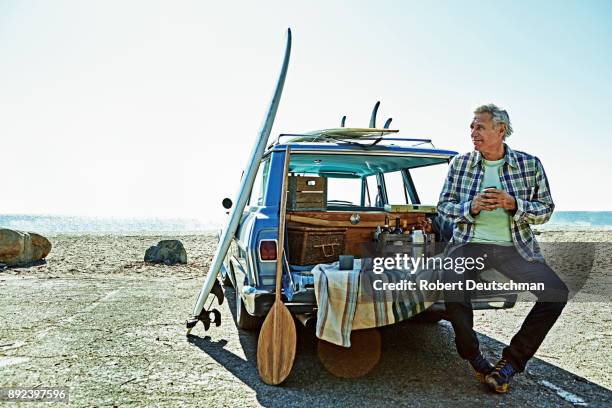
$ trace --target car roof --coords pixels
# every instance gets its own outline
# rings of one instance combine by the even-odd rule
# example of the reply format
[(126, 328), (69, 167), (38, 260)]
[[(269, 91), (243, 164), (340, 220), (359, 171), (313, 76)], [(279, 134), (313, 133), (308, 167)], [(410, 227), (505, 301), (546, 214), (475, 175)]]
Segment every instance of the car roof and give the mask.
[(370, 146), (362, 144), (336, 143), (310, 143), (304, 142), (276, 144), (268, 148), (268, 151), (285, 151), (290, 144), (292, 152), (310, 153), (323, 152), (345, 153), (349, 154), (354, 153), (360, 153), (372, 155), (377, 154), (420, 155), (443, 156), (450, 159), (459, 153), (455, 151), (435, 148), (426, 146), (427, 139), (423, 139), (423, 145), (408, 146), (390, 145), (378, 145)]

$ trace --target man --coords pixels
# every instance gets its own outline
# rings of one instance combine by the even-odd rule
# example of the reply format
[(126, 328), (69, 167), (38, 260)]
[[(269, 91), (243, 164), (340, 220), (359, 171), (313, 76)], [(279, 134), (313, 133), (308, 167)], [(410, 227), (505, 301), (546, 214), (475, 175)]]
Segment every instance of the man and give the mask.
[[(568, 288), (545, 262), (530, 226), (548, 221), (554, 208), (543, 166), (537, 157), (511, 149), (504, 142), (513, 132), (508, 113), (493, 104), (477, 107), (470, 127), (474, 151), (456, 156), (451, 165), (438, 204), (438, 210), (441, 215), (453, 221), (453, 235), (446, 252), (449, 257), (483, 257), (486, 268), (494, 268), (516, 282), (544, 283), (544, 291), (534, 292), (538, 299), (515, 336), (503, 351), (502, 358), (495, 367), (481, 355), (477, 337), (473, 329), (473, 312), (469, 293), (463, 292), (459, 298), (452, 298), (457, 293), (445, 293), (447, 313), (454, 329), (456, 346), (460, 356), (470, 362), (478, 379), (500, 393), (507, 392), (513, 376), (523, 371), (528, 360), (533, 356), (567, 303)], [(451, 281), (465, 281), (471, 274), (451, 271), (446, 278)]]

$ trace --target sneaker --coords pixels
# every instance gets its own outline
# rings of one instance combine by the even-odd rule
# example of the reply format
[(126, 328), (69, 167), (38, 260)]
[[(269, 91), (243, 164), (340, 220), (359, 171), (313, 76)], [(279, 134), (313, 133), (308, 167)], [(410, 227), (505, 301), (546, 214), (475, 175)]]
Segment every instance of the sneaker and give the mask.
[(494, 368), (492, 364), (480, 353), (472, 360), (468, 360), (470, 364), (474, 369), (476, 378), (482, 383), (485, 383), (485, 377), (492, 372)]
[(501, 359), (496, 365), (493, 371), (485, 377), (486, 384), (490, 386), (495, 392), (500, 393), (507, 393), (509, 390), (509, 386), (512, 379), (516, 372), (515, 368), (513, 367), (511, 363), (504, 359)]

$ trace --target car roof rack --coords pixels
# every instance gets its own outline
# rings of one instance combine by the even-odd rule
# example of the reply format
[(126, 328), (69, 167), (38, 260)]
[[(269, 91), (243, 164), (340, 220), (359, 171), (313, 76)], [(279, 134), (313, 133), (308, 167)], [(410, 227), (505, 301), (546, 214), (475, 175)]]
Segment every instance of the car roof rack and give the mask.
[(353, 137), (346, 135), (327, 134), (325, 129), (321, 131), (302, 133), (284, 133), (279, 135), (268, 147), (268, 149), (276, 145), (282, 144), (313, 143), (327, 143), (339, 145), (353, 145), (365, 148), (379, 146), (418, 147), (416, 146), (429, 145), (435, 149), (431, 139), (404, 137), (393, 134), (382, 134), (376, 137), (368, 135), (366, 136)]

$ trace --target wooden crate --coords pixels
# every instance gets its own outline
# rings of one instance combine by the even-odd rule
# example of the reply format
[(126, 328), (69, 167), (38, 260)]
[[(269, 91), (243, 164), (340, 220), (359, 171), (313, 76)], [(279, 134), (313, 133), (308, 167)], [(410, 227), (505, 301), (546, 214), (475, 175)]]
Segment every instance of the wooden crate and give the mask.
[(309, 265), (323, 263), (329, 263), (337, 261), (340, 255), (344, 254), (345, 246), (345, 236), (346, 228), (307, 227), (295, 226), (288, 226), (289, 263), (296, 265)]
[(381, 233), (379, 237), (380, 242), (385, 245), (403, 245), (408, 244), (413, 240), (409, 234), (399, 234)]
[(322, 211), (326, 210), (327, 202), (327, 177), (289, 176), (289, 193), (287, 206), (289, 210), (300, 210), (305, 211), (309, 210)]
[(413, 204), (385, 204), (384, 209), (386, 212), (393, 213), (412, 213), (433, 214), (437, 213), (437, 206), (433, 205)]

